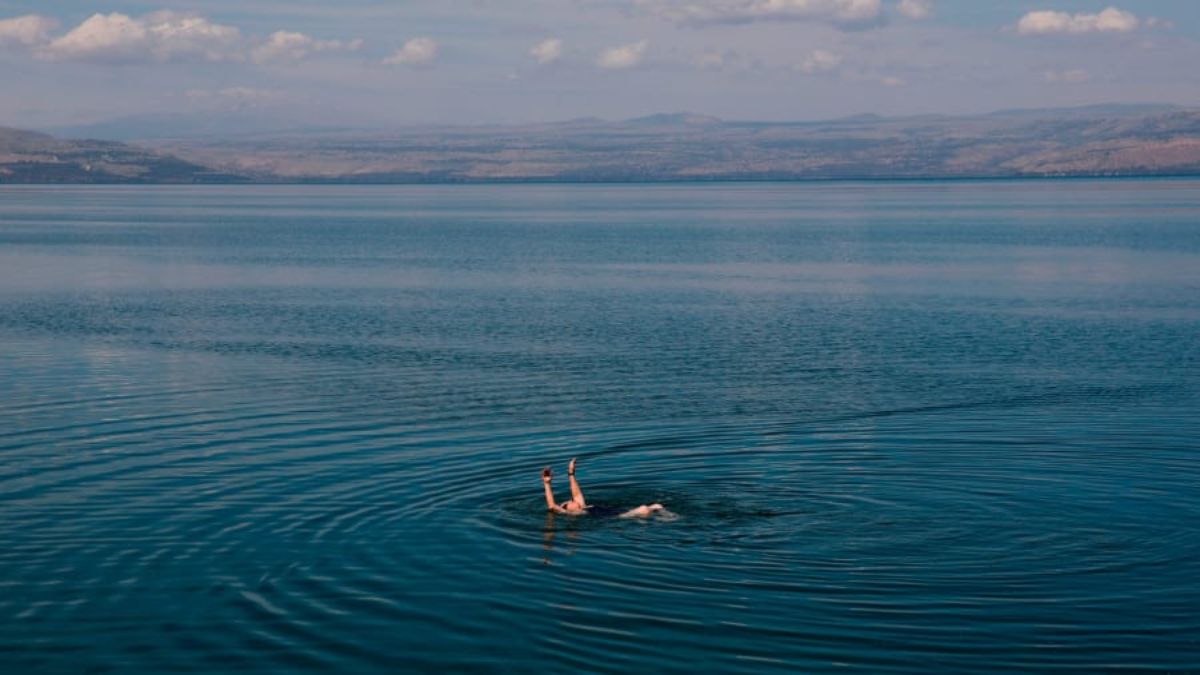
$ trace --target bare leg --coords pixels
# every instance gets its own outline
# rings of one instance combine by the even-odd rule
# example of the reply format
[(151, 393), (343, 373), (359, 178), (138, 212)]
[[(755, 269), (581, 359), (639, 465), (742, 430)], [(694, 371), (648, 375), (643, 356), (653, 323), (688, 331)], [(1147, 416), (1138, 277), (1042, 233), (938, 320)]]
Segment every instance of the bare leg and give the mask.
[(542, 476), (545, 498), (547, 506), (550, 511), (561, 511), (560, 507), (556, 504), (551, 486), (552, 474), (550, 468), (543, 469)]
[(586, 504), (584, 496), (580, 486), (575, 477), (576, 463), (576, 458), (572, 458), (569, 463), (568, 474), (572, 496), (572, 500), (581, 507), (586, 508)]

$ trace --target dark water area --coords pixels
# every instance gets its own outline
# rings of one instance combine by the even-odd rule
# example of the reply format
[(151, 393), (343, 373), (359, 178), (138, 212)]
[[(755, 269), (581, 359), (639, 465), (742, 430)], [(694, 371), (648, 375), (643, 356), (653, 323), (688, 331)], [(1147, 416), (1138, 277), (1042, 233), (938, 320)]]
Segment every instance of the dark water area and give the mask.
[[(362, 671), (807, 672), (1200, 671), (1200, 180), (600, 186), (0, 188), (0, 662), (5, 672), (263, 672)], [(678, 517), (641, 520), (551, 515), (541, 498), (540, 467), (554, 466), (558, 499), (567, 499), (566, 460), (575, 455), (588, 500), (614, 509), (661, 501)]]

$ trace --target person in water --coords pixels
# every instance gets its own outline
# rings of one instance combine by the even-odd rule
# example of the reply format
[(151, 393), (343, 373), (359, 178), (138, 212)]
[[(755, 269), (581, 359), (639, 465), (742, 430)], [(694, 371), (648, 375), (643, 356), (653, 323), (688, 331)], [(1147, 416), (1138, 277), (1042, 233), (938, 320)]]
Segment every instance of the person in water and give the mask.
[[(575, 476), (577, 459), (571, 458), (568, 468), (568, 474), (572, 498), (560, 504), (555, 501), (551, 484), (552, 480), (552, 471), (548, 466), (542, 470), (542, 479), (547, 507), (552, 512), (575, 516), (587, 514), (595, 509), (594, 505), (587, 504), (580, 486)], [(643, 505), (615, 515), (623, 518), (648, 517), (658, 512), (667, 512), (661, 503)]]

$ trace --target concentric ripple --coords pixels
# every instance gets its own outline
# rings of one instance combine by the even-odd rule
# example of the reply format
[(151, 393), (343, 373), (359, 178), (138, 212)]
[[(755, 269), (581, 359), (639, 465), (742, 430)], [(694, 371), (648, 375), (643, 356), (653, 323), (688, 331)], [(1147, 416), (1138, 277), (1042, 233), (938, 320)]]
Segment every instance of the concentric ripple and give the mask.
[[(0, 661), (15, 672), (578, 671), (626, 672), (1195, 670), (1200, 660), (1200, 462), (1200, 293), (1200, 233), (1188, 224), (1200, 207), (1200, 183), (1069, 183), (1061, 205), (1035, 185), (721, 186), (480, 188), (0, 191), (0, 246), (0, 369)], [(673, 518), (565, 517), (544, 509), (539, 470), (553, 465), (558, 499), (567, 498), (566, 462), (574, 456), (587, 500), (611, 512), (660, 501)]]

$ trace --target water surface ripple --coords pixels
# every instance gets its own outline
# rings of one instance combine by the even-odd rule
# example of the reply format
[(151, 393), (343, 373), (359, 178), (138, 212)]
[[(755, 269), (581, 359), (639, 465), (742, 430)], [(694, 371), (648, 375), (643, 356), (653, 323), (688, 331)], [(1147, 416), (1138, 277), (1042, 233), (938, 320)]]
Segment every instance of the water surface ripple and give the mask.
[[(1200, 671), (1200, 339), (1200, 184), (1195, 180), (620, 186), (0, 188), (0, 662), (13, 672), (545, 671), (662, 672), (862, 671)], [(662, 501), (678, 517), (645, 521), (548, 515), (540, 498), (539, 468), (552, 463), (565, 499), (565, 461), (575, 455), (589, 500), (613, 508)]]

